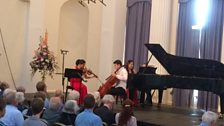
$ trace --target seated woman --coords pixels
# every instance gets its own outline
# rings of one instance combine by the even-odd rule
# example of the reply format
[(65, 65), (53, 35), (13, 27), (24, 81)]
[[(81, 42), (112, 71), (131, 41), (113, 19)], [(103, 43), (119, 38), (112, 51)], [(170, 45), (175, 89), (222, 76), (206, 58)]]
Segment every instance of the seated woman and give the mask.
[(128, 77), (127, 82), (128, 93), (129, 99), (131, 99), (134, 103), (135, 107), (138, 103), (138, 97), (137, 99), (138, 95), (137, 97), (138, 93), (137, 90), (134, 86), (133, 82), (133, 78), (136, 73), (134, 69), (134, 61), (132, 60), (128, 60), (125, 66), (126, 69), (128, 73)]
[(122, 107), (123, 107), (122, 111), (121, 112), (116, 114), (115, 119), (116, 124), (118, 124), (120, 126), (137, 126), (137, 121), (135, 117), (133, 115), (133, 105), (134, 105), (132, 101), (130, 99), (126, 99), (123, 103)]
[(24, 98), (24, 93), (22, 92), (16, 92), (16, 98), (18, 102), (18, 106), (17, 104), (18, 111), (19, 109), (22, 113), (23, 111), (24, 110), (30, 108), (24, 104), (25, 96)]
[[(80, 93), (80, 99), (78, 103), (81, 104), (83, 104), (83, 100), (84, 98), (87, 94), (87, 88), (85, 84), (83, 84), (81, 78), (71, 78), (70, 80), (70, 84), (72, 88)], [(77, 61), (76, 59), (76, 64), (75, 69), (77, 70), (81, 70), (83, 71), (83, 75), (82, 75), (85, 79), (89, 79), (93, 77), (96, 77), (94, 76), (89, 76), (92, 74), (88, 72), (85, 67), (86, 61), (82, 59), (78, 59)]]

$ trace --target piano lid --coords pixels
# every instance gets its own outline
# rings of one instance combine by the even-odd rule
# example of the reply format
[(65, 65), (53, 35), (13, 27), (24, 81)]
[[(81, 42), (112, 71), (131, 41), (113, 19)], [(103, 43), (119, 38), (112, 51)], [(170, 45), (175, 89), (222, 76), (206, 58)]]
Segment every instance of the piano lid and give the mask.
[(205, 77), (208, 78), (224, 78), (224, 64), (223, 64), (220, 62), (213, 60), (202, 59), (185, 57), (177, 56), (169, 54), (164, 50), (160, 44), (145, 44), (145, 45), (147, 48), (155, 57), (160, 63), (167, 71), (168, 73), (172, 75), (185, 76)]

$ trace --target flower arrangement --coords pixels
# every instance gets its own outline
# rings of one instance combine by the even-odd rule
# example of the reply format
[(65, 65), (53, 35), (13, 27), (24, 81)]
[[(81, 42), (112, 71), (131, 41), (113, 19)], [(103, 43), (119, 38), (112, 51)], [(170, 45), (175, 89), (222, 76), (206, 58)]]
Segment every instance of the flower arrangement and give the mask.
[(40, 42), (39, 47), (38, 49), (34, 51), (34, 54), (33, 61), (30, 62), (30, 64), (32, 71), (32, 77), (34, 76), (37, 71), (39, 71), (41, 75), (42, 81), (45, 81), (46, 75), (48, 75), (52, 78), (53, 78), (53, 74), (56, 69), (58, 68), (55, 56), (54, 56), (53, 52), (48, 50), (48, 44), (47, 46), (48, 38), (48, 34), (49, 33), (45, 32), (45, 37), (40, 36)]

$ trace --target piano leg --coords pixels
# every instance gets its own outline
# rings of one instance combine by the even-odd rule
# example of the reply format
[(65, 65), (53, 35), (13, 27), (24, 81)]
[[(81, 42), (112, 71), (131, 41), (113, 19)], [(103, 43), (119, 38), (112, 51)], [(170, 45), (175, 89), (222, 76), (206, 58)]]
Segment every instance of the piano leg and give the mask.
[[(142, 91), (141, 93), (140, 102), (144, 107), (145, 101), (145, 92), (147, 95), (146, 102), (148, 105), (152, 105), (152, 98), (151, 89), (150, 89), (146, 91)], [(158, 89), (159, 94), (158, 99), (158, 105), (160, 108), (161, 102), (162, 104), (163, 93), (163, 89)]]
[(142, 90), (141, 93), (140, 99), (140, 103), (142, 106), (143, 108), (145, 104), (145, 92), (147, 95), (147, 96), (146, 100), (148, 105), (152, 105), (152, 98), (151, 93), (151, 89), (147, 90), (147, 92), (146, 90)]
[(161, 104), (162, 103), (163, 93), (163, 89), (159, 89), (159, 95), (158, 100), (158, 104)]
[(224, 114), (224, 94), (221, 94), (220, 97), (220, 104), (221, 110), (221, 114)]

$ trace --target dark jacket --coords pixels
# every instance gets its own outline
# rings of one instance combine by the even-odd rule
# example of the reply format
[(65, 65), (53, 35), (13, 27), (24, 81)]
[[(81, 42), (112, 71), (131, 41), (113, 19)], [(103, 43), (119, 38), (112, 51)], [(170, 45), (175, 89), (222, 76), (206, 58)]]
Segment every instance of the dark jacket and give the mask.
[(101, 106), (103, 107), (97, 108), (94, 112), (95, 114), (101, 117), (102, 121), (107, 123), (109, 126), (115, 123), (115, 116), (116, 114), (110, 110), (105, 106)]
[(60, 121), (59, 122), (65, 125), (74, 125), (75, 120), (76, 118), (76, 114), (70, 114), (65, 112), (64, 111), (61, 115)]
[(42, 118), (46, 120), (50, 126), (57, 122), (59, 122), (59, 121), (61, 117), (61, 112), (57, 112), (53, 111), (50, 109), (46, 109), (43, 114), (43, 117)]

